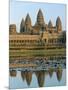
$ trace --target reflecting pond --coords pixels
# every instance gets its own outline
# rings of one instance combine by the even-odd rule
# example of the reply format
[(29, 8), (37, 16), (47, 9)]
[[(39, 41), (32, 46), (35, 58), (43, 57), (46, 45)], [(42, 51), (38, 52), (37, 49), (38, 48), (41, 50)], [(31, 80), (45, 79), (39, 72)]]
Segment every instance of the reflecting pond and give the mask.
[(34, 71), (26, 71), (12, 70), (10, 72), (10, 79), (9, 77), (10, 81), (9, 79), (10, 83), (10, 88), (14, 88), (12, 89), (19, 88), (29, 88), (44, 87), (57, 86), (61, 86), (66, 85), (66, 69), (59, 68), (55, 69), (50, 68), (49, 70)]
[[(10, 75), (9, 80), (9, 88), (14, 89), (26, 88), (30, 88), (45, 87), (58, 86), (62, 86), (66, 85), (66, 57), (53, 57), (55, 58), (50, 58), (47, 60), (40, 58), (42, 59), (35, 58), (35, 60), (30, 59), (32, 60), (24, 59), (26, 60), (22, 59), (24, 60), (15, 60), (15, 62), (11, 62), (10, 65), (11, 63), (12, 67), (10, 67), (9, 71)], [(30, 66), (29, 68), (29, 64), (32, 65), (36, 64), (35, 65), (37, 66)], [(18, 66), (18, 67), (13, 66), (14, 63), (16, 63), (14, 64)], [(23, 65), (23, 67), (20, 67), (17, 65)]]

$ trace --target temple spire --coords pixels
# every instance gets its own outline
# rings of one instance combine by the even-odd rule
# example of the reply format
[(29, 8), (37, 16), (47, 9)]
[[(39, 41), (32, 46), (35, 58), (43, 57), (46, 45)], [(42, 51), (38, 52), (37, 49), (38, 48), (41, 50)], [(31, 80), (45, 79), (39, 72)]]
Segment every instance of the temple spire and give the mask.
[(50, 28), (53, 27), (51, 19), (48, 24), (49, 29)]
[(25, 19), (25, 25), (30, 26), (31, 26), (31, 19), (29, 15), (28, 13)]
[(25, 31), (24, 30), (25, 23), (23, 18), (20, 25), (20, 31), (21, 33)]
[(37, 22), (35, 22), (39, 25), (44, 25), (44, 19), (43, 14), (40, 8), (37, 15)]
[(62, 25), (60, 17), (58, 15), (56, 22), (57, 31), (60, 32), (62, 31)]

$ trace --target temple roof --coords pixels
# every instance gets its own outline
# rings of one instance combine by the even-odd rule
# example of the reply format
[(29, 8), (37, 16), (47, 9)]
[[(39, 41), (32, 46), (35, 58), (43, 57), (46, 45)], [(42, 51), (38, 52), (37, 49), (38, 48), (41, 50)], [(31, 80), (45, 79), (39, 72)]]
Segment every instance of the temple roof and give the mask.
[(28, 13), (25, 19), (25, 24), (30, 24), (31, 26), (31, 19), (29, 15)]
[(48, 24), (48, 27), (53, 27), (51, 19)]
[(20, 27), (23, 27), (25, 24), (23, 17), (20, 25)]
[(10, 34), (15, 33), (16, 33), (16, 24), (10, 24), (9, 27), (9, 32)]
[(37, 15), (37, 17), (41, 18), (42, 16), (43, 18), (43, 14), (40, 8)]
[(41, 25), (44, 24), (44, 19), (43, 14), (40, 8), (37, 15), (37, 24)]
[(56, 26), (62, 25), (61, 24), (61, 20), (59, 16), (58, 15), (56, 22)]

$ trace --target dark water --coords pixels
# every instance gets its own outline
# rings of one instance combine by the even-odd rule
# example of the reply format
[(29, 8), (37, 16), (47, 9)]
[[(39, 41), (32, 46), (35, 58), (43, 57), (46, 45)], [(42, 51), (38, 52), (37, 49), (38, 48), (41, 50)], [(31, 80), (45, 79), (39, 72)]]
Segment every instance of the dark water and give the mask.
[(18, 71), (14, 70), (10, 71), (10, 88), (28, 88), (43, 87), (58, 86), (62, 86), (66, 84), (66, 69), (59, 68), (55, 69), (50, 68), (49, 70), (45, 71), (46, 70), (38, 71), (32, 71), (34, 72), (30, 71), (20, 71), (16, 70)]

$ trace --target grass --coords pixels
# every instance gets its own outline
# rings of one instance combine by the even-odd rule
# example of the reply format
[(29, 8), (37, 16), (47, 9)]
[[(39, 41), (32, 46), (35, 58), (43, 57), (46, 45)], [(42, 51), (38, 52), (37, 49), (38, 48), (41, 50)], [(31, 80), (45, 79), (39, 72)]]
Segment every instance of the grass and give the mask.
[(10, 50), (9, 52), (9, 56), (40, 56), (53, 55), (61, 55), (59, 54), (63, 55), (61, 54), (65, 55), (66, 53), (66, 52), (65, 48), (61, 48), (63, 49), (46, 49), (34, 50), (25, 50), (27, 49), (23, 50)]

